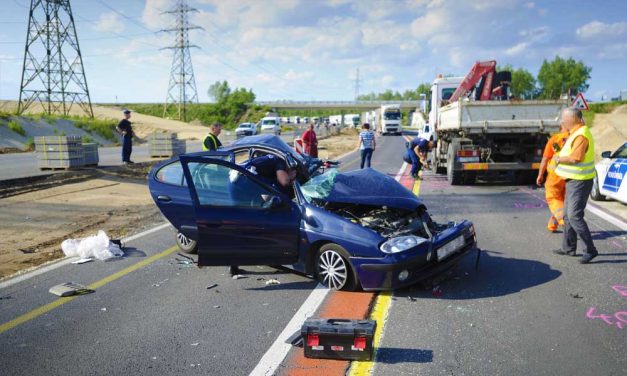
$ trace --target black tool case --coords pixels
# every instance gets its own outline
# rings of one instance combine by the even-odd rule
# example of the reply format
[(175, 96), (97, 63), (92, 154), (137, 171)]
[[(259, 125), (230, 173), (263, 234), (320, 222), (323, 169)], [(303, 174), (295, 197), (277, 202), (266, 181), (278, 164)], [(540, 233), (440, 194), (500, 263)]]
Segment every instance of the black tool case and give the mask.
[(373, 355), (373, 340), (376, 327), (376, 321), (370, 320), (328, 319), (308, 319), (304, 323), (301, 329), (305, 357), (312, 358), (344, 359), (349, 360), (371, 360)]

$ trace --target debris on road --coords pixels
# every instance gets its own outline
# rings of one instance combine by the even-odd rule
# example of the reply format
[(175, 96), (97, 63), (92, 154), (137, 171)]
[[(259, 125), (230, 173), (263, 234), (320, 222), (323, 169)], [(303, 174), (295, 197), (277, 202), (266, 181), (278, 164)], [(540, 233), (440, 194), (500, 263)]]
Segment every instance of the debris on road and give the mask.
[(82, 259), (91, 258), (96, 258), (104, 261), (116, 257), (121, 257), (125, 255), (121, 248), (119, 241), (112, 242), (103, 230), (99, 230), (96, 236), (95, 235), (80, 239), (66, 239), (61, 244), (62, 252), (68, 257), (81, 257)]
[(177, 253), (177, 255), (182, 257), (193, 263), (198, 263), (194, 259), (188, 256), (181, 253)]
[(214, 305), (213, 308), (220, 308), (220, 305)]
[(153, 287), (160, 287), (160, 285), (168, 281), (170, 279), (165, 279), (165, 280), (155, 283), (152, 284)]
[(573, 293), (568, 294), (573, 298), (578, 299), (582, 299), (583, 297), (576, 293), (573, 294)]
[(416, 300), (415, 298), (411, 296), (407, 296), (407, 299), (412, 302), (415, 302)]
[(82, 295), (92, 293), (96, 291), (83, 285), (73, 282), (67, 282), (54, 286), (48, 290), (49, 292), (55, 295), (62, 297), (67, 297), (75, 295)]
[(100, 311), (104, 311), (103, 312), (108, 310), (106, 309), (108, 308), (104, 307), (100, 309), (102, 310)]
[(71, 264), (82, 264), (90, 262), (94, 260), (92, 257), (88, 257), (86, 258), (81, 258), (75, 261), (71, 262)]
[(249, 277), (239, 274), (237, 274), (232, 276), (232, 279), (236, 280), (241, 279), (247, 278)]
[(206, 287), (206, 289), (211, 289), (216, 287), (219, 285), (216, 283), (212, 284), (211, 284)]
[(279, 285), (280, 283), (281, 282), (276, 279), (270, 279), (265, 282), (266, 285)]
[(13, 298), (10, 296), (2, 296), (4, 297), (0, 297), (0, 300), (8, 300)]
[(198, 343), (192, 343), (191, 346), (197, 346), (200, 344)]

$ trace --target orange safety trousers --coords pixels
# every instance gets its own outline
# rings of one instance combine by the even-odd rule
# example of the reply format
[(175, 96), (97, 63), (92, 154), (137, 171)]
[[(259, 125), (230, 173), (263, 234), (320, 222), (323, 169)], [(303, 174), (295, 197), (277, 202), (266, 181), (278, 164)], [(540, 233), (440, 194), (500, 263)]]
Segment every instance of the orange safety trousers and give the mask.
[(564, 225), (564, 210), (565, 188), (565, 180), (561, 178), (551, 171), (547, 176), (545, 184), (545, 195), (548, 206), (551, 213), (547, 226), (548, 231), (556, 231), (558, 227)]

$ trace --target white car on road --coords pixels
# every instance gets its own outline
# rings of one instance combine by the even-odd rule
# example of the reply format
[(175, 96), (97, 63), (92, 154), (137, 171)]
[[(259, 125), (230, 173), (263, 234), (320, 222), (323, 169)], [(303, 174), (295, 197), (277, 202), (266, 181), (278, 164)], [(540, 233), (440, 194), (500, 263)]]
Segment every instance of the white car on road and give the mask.
[(238, 137), (254, 135), (258, 134), (257, 133), (257, 125), (254, 123), (240, 123), (235, 132)]
[(278, 117), (264, 117), (260, 122), (260, 126), (262, 134), (263, 133), (271, 133), (276, 135), (280, 135), (281, 133), (281, 125), (280, 118)]
[(603, 200), (610, 198), (627, 204), (627, 185), (625, 176), (627, 175), (627, 141), (613, 153), (610, 151), (604, 151), (601, 155), (604, 159), (595, 166), (597, 175), (594, 179), (594, 183), (591, 195), (592, 200)]

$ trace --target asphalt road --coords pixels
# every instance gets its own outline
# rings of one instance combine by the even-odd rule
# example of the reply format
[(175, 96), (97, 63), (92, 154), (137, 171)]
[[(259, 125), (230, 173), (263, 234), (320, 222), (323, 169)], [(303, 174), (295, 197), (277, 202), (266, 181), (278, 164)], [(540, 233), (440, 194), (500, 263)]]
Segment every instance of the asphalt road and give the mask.
[[(65, 170), (39, 170), (36, 152), (21, 153), (0, 154), (0, 180), (4, 180), (57, 173), (61, 173)], [(99, 166), (110, 166), (121, 165), (121, 147), (99, 147)], [(148, 144), (143, 144), (139, 145), (134, 145), (131, 159), (135, 162), (145, 162), (157, 159), (150, 157)], [(187, 152), (194, 152), (202, 150), (201, 141), (187, 141)], [(220, 138), (225, 143), (231, 143), (235, 138), (233, 132), (224, 131)], [(285, 132), (280, 136), (287, 142), (293, 142), (294, 136), (294, 131)]]
[[(560, 246), (560, 234), (548, 234), (545, 229), (548, 211), (541, 199), (544, 191), (524, 186), (478, 184), (472, 187), (450, 187), (441, 176), (427, 176), (420, 186), (420, 195), (438, 222), (466, 218), (475, 223), (480, 247), (485, 250), (478, 270), (474, 270), (474, 258), (468, 258), (433, 289), (421, 286), (395, 291), (374, 371), (376, 375), (454, 374), (503, 375), (529, 374), (546, 375), (579, 374), (625, 375), (627, 371), (625, 329), (619, 329), (619, 319), (627, 321), (626, 296), (618, 286), (627, 286), (627, 231), (590, 213), (586, 214), (601, 255), (590, 265), (579, 265), (576, 258), (554, 255), (549, 251)], [(306, 277), (265, 267), (246, 267), (246, 278), (233, 281), (223, 267), (197, 269), (176, 263), (177, 253), (162, 254), (174, 245), (173, 232), (165, 229), (129, 242), (134, 249), (123, 260), (65, 266), (0, 289), (0, 375), (86, 374), (192, 374), (245, 375), (251, 371), (316, 285)], [(372, 166), (394, 176), (402, 163), (399, 153), (404, 147), (402, 137), (380, 137)], [(53, 285), (68, 281), (90, 284), (99, 281), (97, 291), (56, 306), (58, 299), (47, 291)], [(351, 169), (359, 167), (355, 152), (344, 159), (343, 168)], [(18, 317), (30, 319), (7, 328), (6, 323)], [(265, 286), (266, 279), (277, 278), (281, 285)], [(124, 269), (140, 263), (148, 264), (135, 270)], [(218, 286), (208, 290), (207, 286), (216, 282)]]

